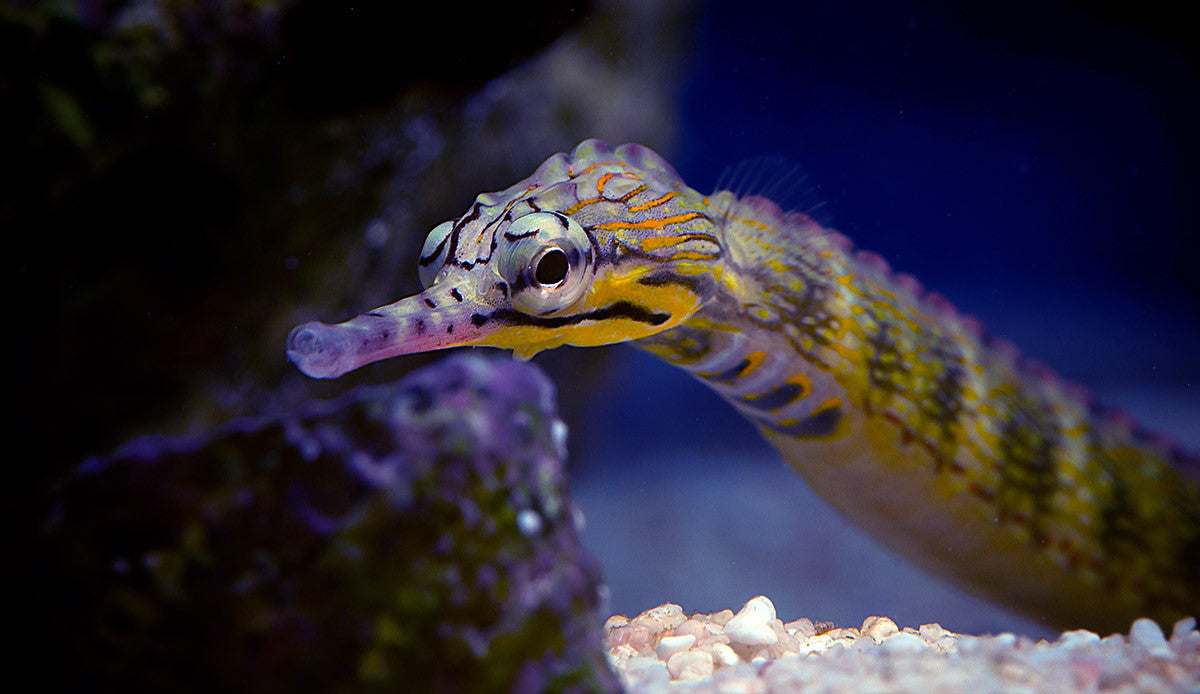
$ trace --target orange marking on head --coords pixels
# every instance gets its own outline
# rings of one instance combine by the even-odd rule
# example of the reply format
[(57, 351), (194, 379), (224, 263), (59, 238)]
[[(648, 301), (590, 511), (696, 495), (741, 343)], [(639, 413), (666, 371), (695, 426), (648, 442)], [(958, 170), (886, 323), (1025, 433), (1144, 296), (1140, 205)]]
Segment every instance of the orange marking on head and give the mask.
[(617, 173), (611, 172), (603, 175), (598, 179), (596, 186), (598, 194), (603, 195), (604, 187), (610, 179), (618, 175)]
[(604, 201), (604, 199), (599, 197), (582, 200), (580, 201), (563, 211), (565, 215), (570, 215), (574, 214), (587, 205), (593, 204)]
[(596, 225), (593, 229), (606, 230), (654, 230), (661, 229), (669, 225), (682, 223), (700, 218), (712, 220), (701, 212), (689, 212), (656, 219), (649, 219), (638, 222), (613, 222)]
[(653, 208), (664, 203), (680, 194), (678, 192), (672, 191), (654, 200), (629, 208), (631, 212), (638, 212)]
[[(619, 198), (614, 199), (622, 203), (626, 202), (635, 196), (647, 190), (647, 186), (643, 184), (633, 189)], [(641, 180), (634, 176), (630, 176), (635, 180)]]

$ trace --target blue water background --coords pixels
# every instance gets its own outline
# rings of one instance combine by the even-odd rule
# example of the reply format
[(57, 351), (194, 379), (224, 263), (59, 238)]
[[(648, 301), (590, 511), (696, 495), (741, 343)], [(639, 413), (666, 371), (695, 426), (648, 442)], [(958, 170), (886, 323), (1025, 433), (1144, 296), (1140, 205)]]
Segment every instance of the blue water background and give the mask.
[[(993, 9), (961, 8), (957, 4), (720, 2), (705, 4), (682, 90), (681, 133), (671, 160), (691, 186), (710, 189), (725, 166), (750, 156), (779, 153), (803, 165), (825, 221), (982, 319), (990, 330), (1151, 425), (1200, 449), (1200, 288), (1196, 159), (1200, 100), (1195, 53), (1138, 12), (1116, 17), (1067, 3), (1006, 3)], [(909, 626), (934, 620), (956, 630), (1046, 633), (1045, 627), (964, 596), (910, 567), (847, 525), (811, 493), (744, 421), (705, 387), (649, 356), (622, 346), (612, 353), (615, 377), (597, 394), (572, 447), (578, 473), (575, 489), (589, 519), (586, 539), (608, 568), (612, 611), (632, 614), (668, 600), (700, 612), (732, 607), (761, 592), (773, 598), (782, 618), (808, 616), (853, 625), (869, 614), (886, 614)]]

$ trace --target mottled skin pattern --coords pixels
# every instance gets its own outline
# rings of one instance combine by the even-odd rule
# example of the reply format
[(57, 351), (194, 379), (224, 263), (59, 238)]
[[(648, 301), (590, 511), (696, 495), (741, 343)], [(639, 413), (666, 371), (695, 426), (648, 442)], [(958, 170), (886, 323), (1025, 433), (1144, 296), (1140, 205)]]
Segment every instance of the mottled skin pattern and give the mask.
[(433, 229), (419, 260), (425, 292), (334, 326), (312, 322), (289, 335), (289, 357), (308, 375), (328, 378), (388, 356), (461, 345), (488, 345), (513, 349), (520, 358), (564, 344), (587, 346), (628, 340), (701, 378), (749, 418), (821, 495), (852, 520), (915, 562), (973, 590), (1057, 626), (1117, 630), (1144, 614), (1165, 623), (1200, 610), (1200, 462), (1034, 363), (1021, 359), (1010, 344), (987, 336), (974, 319), (959, 314), (942, 298), (802, 214), (788, 214), (752, 191), (720, 191), (708, 197), (686, 186), (665, 161), (643, 146), (625, 145), (611, 151), (598, 141), (585, 141), (570, 154), (552, 157), (531, 177), (502, 192), (481, 195), (464, 216)]

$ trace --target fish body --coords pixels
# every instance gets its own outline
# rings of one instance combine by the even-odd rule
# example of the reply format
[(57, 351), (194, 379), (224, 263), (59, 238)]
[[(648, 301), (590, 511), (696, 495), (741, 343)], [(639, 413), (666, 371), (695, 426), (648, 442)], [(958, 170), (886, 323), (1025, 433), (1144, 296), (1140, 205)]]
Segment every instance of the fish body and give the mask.
[(511, 349), (521, 359), (563, 344), (590, 346), (628, 341), (697, 376), (748, 418), (823, 498), (855, 523), (919, 565), (985, 596), (1059, 626), (1123, 631), (1135, 617), (1149, 615), (1165, 623), (1200, 610), (1200, 461), (1027, 359), (908, 276), (894, 272), (875, 254), (856, 250), (845, 237), (750, 191), (722, 190), (707, 196), (687, 186), (660, 156), (637, 144), (612, 150), (593, 139), (546, 161), (534, 175), (504, 191), (481, 195), (464, 215), (433, 229), (417, 262), (426, 291), (336, 325), (308, 322), (288, 336), (288, 357), (312, 377), (332, 377), (385, 357), (461, 345), (487, 345)]

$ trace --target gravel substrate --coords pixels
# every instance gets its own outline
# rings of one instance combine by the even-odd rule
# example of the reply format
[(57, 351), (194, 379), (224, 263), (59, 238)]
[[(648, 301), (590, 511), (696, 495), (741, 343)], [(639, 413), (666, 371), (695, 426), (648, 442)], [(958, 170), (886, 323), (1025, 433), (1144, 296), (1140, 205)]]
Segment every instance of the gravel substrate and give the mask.
[(630, 693), (679, 692), (711, 692), (725, 694), (777, 694), (800, 692), (1200, 692), (1200, 637), (1194, 617), (1178, 621), (1168, 639), (1157, 623), (1145, 618), (1134, 621), (1127, 635), (1115, 634), (1105, 637), (1086, 630), (1067, 631), (1051, 642), (1005, 633), (981, 636), (953, 633), (936, 624), (900, 628), (889, 618), (872, 616), (857, 627), (837, 627), (805, 618), (783, 623), (769, 599), (761, 595), (748, 601), (737, 614), (730, 610), (687, 617), (679, 605), (663, 604), (631, 619), (621, 614), (606, 620), (605, 645), (611, 663)]

